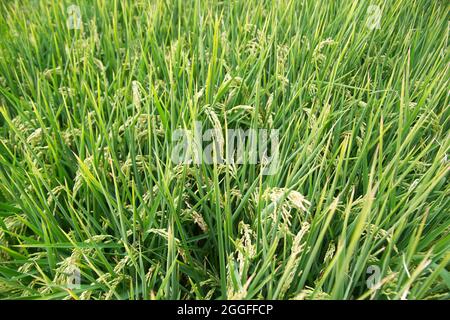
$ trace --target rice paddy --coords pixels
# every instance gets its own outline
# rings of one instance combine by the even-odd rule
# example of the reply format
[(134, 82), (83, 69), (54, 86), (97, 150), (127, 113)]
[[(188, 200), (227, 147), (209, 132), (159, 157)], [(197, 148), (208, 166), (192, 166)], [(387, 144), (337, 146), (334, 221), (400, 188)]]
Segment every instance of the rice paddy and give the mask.
[[(0, 299), (193, 299), (450, 299), (450, 218), (449, 149), (450, 145), (449, 70), (449, 5), (447, 1), (248, 0), (136, 1), (101, 0), (57, 1), (10, 0), (0, 3)], [(228, 161), (215, 161), (233, 144), (229, 132), (247, 133), (246, 139)], [(272, 131), (270, 148), (252, 148), (251, 131), (259, 137)], [(186, 143), (194, 141), (197, 128), (200, 132), (198, 144)], [(211, 152), (208, 162), (204, 155), (205, 149)], [(188, 153), (199, 146), (201, 153)]]

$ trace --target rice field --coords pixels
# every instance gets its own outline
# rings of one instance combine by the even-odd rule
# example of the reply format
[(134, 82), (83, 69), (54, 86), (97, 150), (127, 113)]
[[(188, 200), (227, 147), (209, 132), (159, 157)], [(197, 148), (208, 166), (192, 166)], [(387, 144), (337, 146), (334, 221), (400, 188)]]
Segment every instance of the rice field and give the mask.
[(192, 300), (215, 299), (381, 299), (450, 299), (450, 213), (449, 2), (444, 0), (382, 0), (360, 1), (336, 0), (172, 0), (76, 0), (64, 1), (13, 0), (0, 2), (0, 299), (173, 299)]

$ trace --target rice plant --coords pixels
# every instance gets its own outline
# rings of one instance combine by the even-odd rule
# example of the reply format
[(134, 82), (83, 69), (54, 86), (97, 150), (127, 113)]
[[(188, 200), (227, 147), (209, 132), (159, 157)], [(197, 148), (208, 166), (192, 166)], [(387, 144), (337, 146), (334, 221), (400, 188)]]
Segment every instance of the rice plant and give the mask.
[[(360, 1), (336, 0), (190, 0), (90, 0), (13, 0), (0, 3), (0, 299), (450, 299), (450, 220), (449, 149), (450, 145), (449, 72), (449, 3), (444, 0), (382, 0)], [(267, 158), (252, 162), (251, 140), (236, 155), (243, 161), (173, 161), (176, 131), (194, 132), (196, 128), (222, 133), (232, 130), (277, 130), (276, 169), (266, 174)], [(231, 145), (230, 137), (221, 134), (211, 138), (214, 155)]]

